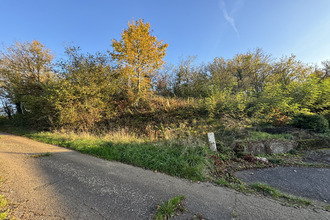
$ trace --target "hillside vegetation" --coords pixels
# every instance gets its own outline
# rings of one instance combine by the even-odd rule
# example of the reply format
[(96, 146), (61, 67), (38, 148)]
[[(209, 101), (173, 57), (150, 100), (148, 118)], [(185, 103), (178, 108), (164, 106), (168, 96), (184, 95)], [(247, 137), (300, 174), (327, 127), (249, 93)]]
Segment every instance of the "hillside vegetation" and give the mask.
[[(0, 51), (0, 94), (2, 105), (1, 110), (8, 120), (2, 120), (2, 124), (49, 132), (30, 135), (36, 139), (57, 144), (93, 154), (100, 157), (117, 160), (170, 173), (169, 167), (175, 160), (180, 168), (172, 172), (179, 176), (195, 179), (203, 179), (200, 174), (205, 171), (200, 164), (207, 164), (207, 151), (200, 149), (206, 145), (206, 132), (215, 132), (218, 144), (223, 147), (227, 147), (236, 139), (246, 138), (257, 133), (261, 127), (270, 126), (275, 127), (292, 126), (328, 134), (330, 114), (330, 61), (323, 61), (321, 67), (304, 64), (291, 55), (276, 59), (259, 49), (236, 55), (230, 59), (218, 57), (206, 64), (195, 64), (195, 57), (188, 57), (179, 61), (177, 65), (165, 64), (164, 59), (168, 45), (151, 34), (150, 24), (140, 20), (130, 22), (119, 40), (112, 40), (111, 48), (105, 53), (98, 52), (94, 54), (80, 52), (80, 47), (72, 46), (66, 48), (66, 58), (55, 59), (51, 51), (38, 41), (26, 42), (18, 42)], [(181, 169), (194, 170), (199, 174), (189, 174), (181, 173)], [(153, 159), (159, 157), (158, 161), (168, 161), (154, 166)], [(140, 151), (135, 159), (130, 158), (131, 153)], [(169, 154), (174, 155), (173, 159), (167, 159)], [(71, 142), (82, 139), (86, 141)], [(185, 156), (191, 153), (192, 157)]]

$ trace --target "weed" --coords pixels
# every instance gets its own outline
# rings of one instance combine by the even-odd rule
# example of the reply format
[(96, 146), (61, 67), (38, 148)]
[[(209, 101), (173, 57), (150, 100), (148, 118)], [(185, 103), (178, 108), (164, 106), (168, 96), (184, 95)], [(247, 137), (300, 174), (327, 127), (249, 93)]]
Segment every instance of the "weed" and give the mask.
[(52, 154), (48, 152), (46, 153), (33, 155), (30, 157), (34, 158), (47, 157), (52, 155)]
[(280, 192), (276, 189), (266, 184), (256, 183), (252, 184), (251, 183), (250, 187), (260, 192), (263, 192), (264, 194), (268, 194), (272, 197), (274, 198), (278, 198), (280, 196)]
[(232, 218), (237, 218), (238, 216), (238, 214), (236, 210), (234, 210), (232, 214)]
[(7, 211), (3, 212), (1, 210), (0, 215), (0, 220), (4, 220), (8, 219), (8, 212)]
[(298, 155), (298, 153), (296, 149), (292, 149), (287, 153), (294, 155)]
[(183, 206), (183, 201), (185, 198), (185, 196), (184, 195), (180, 195), (178, 196), (173, 198), (161, 204), (157, 207), (157, 212), (155, 216), (155, 219), (158, 220), (166, 220), (178, 214), (178, 212), (182, 212), (186, 210), (185, 209)]
[(230, 177), (229, 178), (228, 175), (226, 177), (222, 177), (215, 180), (215, 183), (238, 191), (247, 193), (250, 192), (251, 194), (252, 190), (248, 187), (247, 188), (246, 184), (237, 178), (232, 176)]
[(311, 201), (307, 199), (289, 195), (286, 194), (281, 192), (278, 190), (266, 184), (258, 183), (254, 183), (250, 185), (251, 188), (259, 192), (261, 192), (265, 195), (268, 195), (275, 199), (283, 199), (289, 202), (290, 205), (294, 205), (305, 206), (312, 205), (312, 203)]
[[(8, 215), (10, 211), (10, 209), (8, 209), (9, 203), (9, 201), (1, 195), (0, 196), (0, 220), (3, 220), (8, 219)], [(2, 181), (2, 178), (0, 178), (0, 185)]]
[(8, 205), (8, 203), (7, 199), (5, 199), (1, 194), (0, 196), (0, 208), (2, 208)]
[(282, 159), (268, 159), (269, 162), (275, 165), (283, 165), (284, 163)]

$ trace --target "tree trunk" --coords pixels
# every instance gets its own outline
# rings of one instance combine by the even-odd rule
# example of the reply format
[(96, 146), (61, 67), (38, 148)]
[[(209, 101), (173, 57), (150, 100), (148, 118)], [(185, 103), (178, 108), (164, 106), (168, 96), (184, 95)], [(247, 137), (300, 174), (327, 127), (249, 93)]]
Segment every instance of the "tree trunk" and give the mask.
[(15, 104), (17, 113), (19, 114), (23, 114), (22, 103), (20, 102), (16, 103)]
[(12, 117), (11, 109), (10, 108), (7, 104), (7, 102), (4, 107), (4, 110), (8, 117), (8, 119), (11, 119)]

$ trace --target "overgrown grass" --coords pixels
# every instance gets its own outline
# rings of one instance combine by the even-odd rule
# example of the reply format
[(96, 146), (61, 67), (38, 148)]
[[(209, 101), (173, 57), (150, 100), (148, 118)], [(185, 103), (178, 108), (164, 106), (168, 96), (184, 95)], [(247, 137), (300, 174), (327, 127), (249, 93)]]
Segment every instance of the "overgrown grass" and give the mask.
[(184, 178), (196, 181), (199, 180), (204, 180), (206, 177), (205, 170), (208, 162), (206, 158), (208, 151), (207, 147), (184, 147), (176, 144), (166, 143), (124, 143), (107, 141), (107, 139), (98, 138), (94, 136), (89, 136), (80, 137), (76, 135), (69, 135), (47, 132), (37, 132), (24, 135), (35, 140), (68, 148), (87, 154), (93, 155), (108, 160), (114, 160), (152, 170), (156, 170), (170, 175)]
[(312, 203), (311, 201), (307, 199), (294, 196), (283, 193), (276, 189), (266, 184), (260, 183), (254, 183), (250, 185), (251, 188), (256, 190), (257, 191), (270, 196), (275, 199), (283, 199), (288, 202), (289, 202), (290, 205), (294, 205), (305, 206), (312, 205)]
[(155, 220), (166, 220), (171, 218), (178, 214), (180, 212), (181, 212), (185, 211), (185, 208), (183, 206), (183, 201), (185, 198), (185, 196), (184, 195), (180, 195), (178, 196), (173, 198), (163, 203), (158, 206), (157, 211), (155, 216)]
[(161, 172), (170, 175), (188, 179), (195, 181), (201, 181), (207, 179), (207, 167), (209, 162), (207, 156), (210, 152), (207, 146), (200, 145), (200, 143), (192, 143), (190, 140), (185, 143), (181, 142), (165, 141), (152, 142), (148, 139), (138, 136), (126, 129), (121, 129), (116, 131), (105, 133), (101, 135), (94, 135), (89, 133), (57, 132), (41, 132), (33, 131), (20, 127), (15, 127), (8, 124), (6, 125), (1, 125), (1, 130), (27, 137), (42, 142), (57, 145), (102, 158), (108, 160), (113, 160), (155, 171)]

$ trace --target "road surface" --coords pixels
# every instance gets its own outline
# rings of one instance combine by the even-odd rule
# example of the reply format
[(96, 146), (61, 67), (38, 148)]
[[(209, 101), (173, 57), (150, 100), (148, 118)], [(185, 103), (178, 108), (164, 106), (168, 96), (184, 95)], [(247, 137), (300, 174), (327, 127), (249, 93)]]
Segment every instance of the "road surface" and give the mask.
[(271, 168), (252, 170), (247, 170), (236, 172), (235, 175), (237, 177), (248, 183), (255, 183), (253, 182), (265, 183), (282, 191), (288, 193), (298, 196), (305, 197), (320, 201), (326, 203), (330, 203), (330, 169), (328, 168), (295, 167), (277, 167), (275, 168)]
[[(188, 211), (176, 219), (191, 219), (195, 214), (199, 214), (208, 219), (303, 219), (313, 220), (330, 219), (330, 213), (319, 209), (305, 208), (296, 208), (279, 205), (276, 201), (256, 195), (246, 195), (223, 187), (215, 186), (210, 183), (193, 183), (185, 180), (127, 165), (121, 163), (108, 161), (56, 146), (37, 142), (23, 137), (0, 133), (0, 175), (5, 179), (0, 189), (0, 193), (10, 199), (13, 204), (12, 215), (18, 219), (113, 219), (117, 220), (124, 219), (152, 219), (158, 204), (175, 196), (182, 194), (186, 196), (185, 207)], [(48, 157), (33, 158), (30, 156), (47, 152), (53, 153)]]

